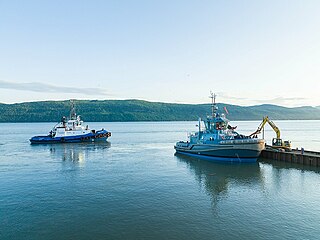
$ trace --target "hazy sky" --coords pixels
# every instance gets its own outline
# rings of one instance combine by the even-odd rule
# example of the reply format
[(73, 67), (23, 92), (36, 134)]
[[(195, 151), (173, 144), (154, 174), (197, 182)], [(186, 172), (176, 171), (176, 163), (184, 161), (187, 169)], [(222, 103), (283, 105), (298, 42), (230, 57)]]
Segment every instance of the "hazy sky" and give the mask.
[(208, 97), (211, 90), (218, 94), (218, 102), (241, 105), (251, 105), (267, 103), (289, 106), (320, 105), (320, 1), (301, 0), (235, 1), (148, 0), (80, 1), (50, 0), (29, 1), (0, 0), (0, 102), (7, 103), (42, 100), (81, 99), (142, 99), (152, 101), (191, 103), (204, 103), (210, 101)]

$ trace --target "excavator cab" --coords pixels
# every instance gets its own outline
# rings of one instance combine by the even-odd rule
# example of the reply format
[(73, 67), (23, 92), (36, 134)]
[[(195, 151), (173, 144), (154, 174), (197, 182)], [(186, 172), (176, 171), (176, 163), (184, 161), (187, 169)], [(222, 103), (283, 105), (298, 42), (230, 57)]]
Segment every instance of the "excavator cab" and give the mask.
[(283, 142), (282, 139), (277, 138), (273, 138), (272, 141), (272, 146), (278, 147), (282, 147), (283, 146)]
[(277, 138), (273, 138), (272, 141), (272, 147), (277, 148), (281, 148), (287, 150), (285, 151), (290, 151), (291, 149), (291, 141), (284, 141), (281, 139)]

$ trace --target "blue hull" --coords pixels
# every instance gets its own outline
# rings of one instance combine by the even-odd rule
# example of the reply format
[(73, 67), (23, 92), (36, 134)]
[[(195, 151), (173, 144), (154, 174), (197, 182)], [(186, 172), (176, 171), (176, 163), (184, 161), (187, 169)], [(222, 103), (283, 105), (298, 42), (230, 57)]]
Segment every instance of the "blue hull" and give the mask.
[(110, 138), (111, 134), (111, 133), (105, 130), (102, 130), (98, 131), (94, 132), (96, 133), (91, 133), (83, 135), (71, 136), (65, 137), (61, 137), (41, 136), (35, 136), (30, 139), (31, 144), (38, 144), (57, 143), (72, 143), (87, 142), (106, 141), (109, 136)]
[(176, 152), (183, 155), (194, 157), (205, 160), (209, 161), (220, 162), (229, 162), (246, 163), (254, 163), (257, 161), (257, 157), (248, 158), (238, 157), (218, 157), (205, 155), (201, 155), (197, 154), (189, 153), (177, 150)]

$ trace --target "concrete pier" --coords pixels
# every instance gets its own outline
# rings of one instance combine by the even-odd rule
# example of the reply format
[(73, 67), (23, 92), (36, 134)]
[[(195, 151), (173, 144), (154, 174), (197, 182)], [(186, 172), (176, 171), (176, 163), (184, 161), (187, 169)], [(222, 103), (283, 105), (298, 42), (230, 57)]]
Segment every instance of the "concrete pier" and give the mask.
[(292, 151), (281, 151), (278, 149), (273, 149), (272, 147), (268, 146), (267, 145), (266, 149), (261, 152), (260, 158), (277, 161), (293, 163), (311, 166), (318, 167), (320, 167), (320, 152), (311, 151), (307, 151), (303, 149), (297, 150), (293, 149)]

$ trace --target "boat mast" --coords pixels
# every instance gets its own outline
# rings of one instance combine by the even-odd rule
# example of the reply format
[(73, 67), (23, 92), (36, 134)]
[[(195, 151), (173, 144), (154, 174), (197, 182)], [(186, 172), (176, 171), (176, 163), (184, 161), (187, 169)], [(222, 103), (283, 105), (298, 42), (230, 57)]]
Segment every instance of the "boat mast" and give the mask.
[(70, 120), (76, 120), (77, 118), (75, 110), (74, 101), (72, 98), (70, 101), (71, 106), (70, 111)]
[(216, 94), (215, 94), (211, 91), (210, 90), (210, 94), (209, 98), (211, 98), (211, 104), (212, 116), (213, 118), (216, 117), (216, 113), (218, 109), (217, 105), (216, 104)]

